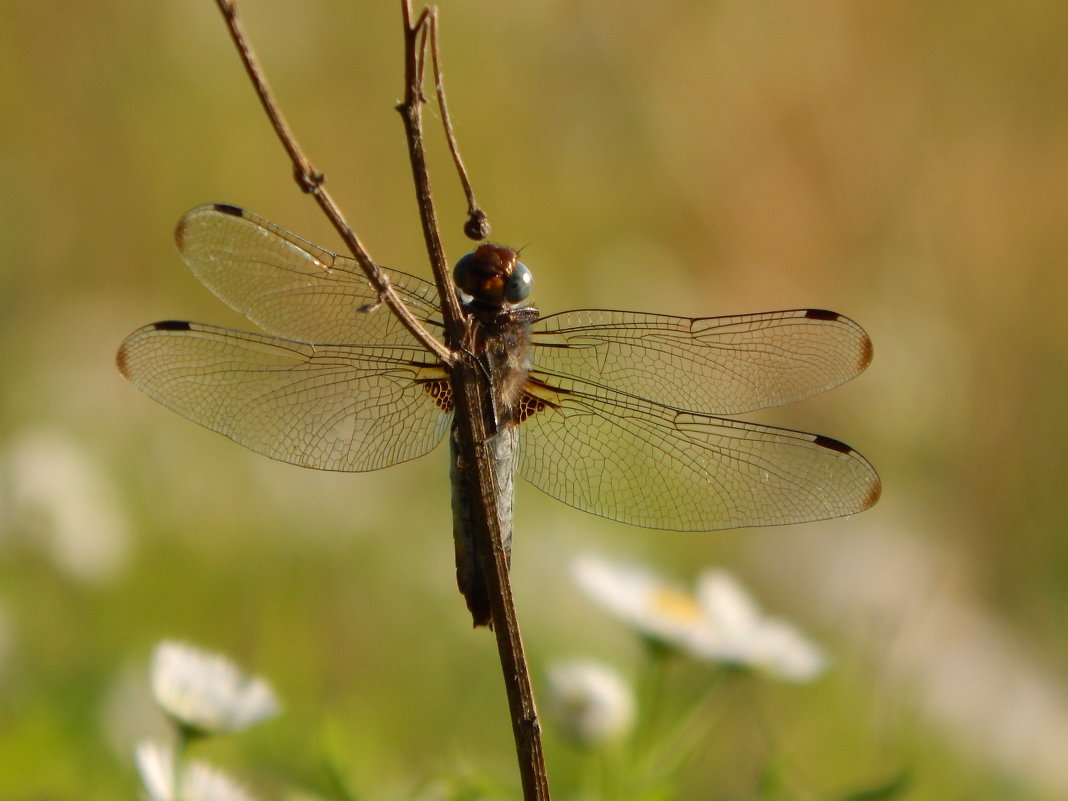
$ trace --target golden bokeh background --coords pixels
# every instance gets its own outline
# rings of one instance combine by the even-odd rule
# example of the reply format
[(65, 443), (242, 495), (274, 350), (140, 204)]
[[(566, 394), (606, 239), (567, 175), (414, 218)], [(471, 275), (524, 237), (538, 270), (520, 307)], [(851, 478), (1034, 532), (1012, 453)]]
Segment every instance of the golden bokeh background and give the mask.
[[(885, 480), (881, 504), (857, 518), (794, 527), (701, 535), (642, 531), (577, 513), (521, 484), (514, 559), (515, 591), (536, 671), (560, 656), (588, 653), (635, 672), (641, 650), (572, 587), (567, 565), (585, 551), (638, 561), (687, 581), (703, 566), (728, 566), (773, 613), (792, 619), (832, 654), (832, 670), (811, 687), (755, 683), (731, 698), (726, 726), (682, 775), (679, 798), (750, 798), (770, 762), (787, 777), (770, 798), (835, 798), (906, 772), (914, 799), (1056, 799), (1068, 793), (1068, 497), (1064, 490), (1068, 425), (1068, 6), (1056, 0), (958, 2), (820, 0), (495, 3), (455, 0), (442, 3), (442, 37), (451, 111), (476, 190), (500, 241), (523, 248), (542, 310), (602, 306), (698, 316), (809, 306), (839, 310), (866, 326), (876, 358), (863, 377), (826, 396), (758, 418), (842, 438), (867, 455)], [(453, 584), (445, 450), (375, 475), (318, 474), (267, 461), (160, 408), (122, 381), (112, 363), (119, 341), (138, 325), (168, 317), (242, 326), (184, 267), (172, 243), (173, 225), (189, 207), (212, 200), (241, 204), (330, 249), (340, 245), (310, 200), (298, 192), (211, 2), (1, 3), (0, 58), (0, 355), (4, 392), (0, 411), (0, 798), (112, 798), (137, 792), (129, 749), (159, 725), (143, 702), (146, 657), (158, 639), (178, 636), (230, 654), (274, 681), (287, 713), (243, 737), (209, 745), (204, 752), (270, 798), (295, 785), (324, 790), (324, 752), (364, 797), (400, 797), (434, 776), (489, 775), (516, 798), (511, 741), (491, 637), (471, 629)], [(376, 260), (427, 275), (396, 102), (402, 91), (400, 14), (397, 2), (242, 2), (248, 30), (299, 137)], [(428, 111), (434, 178), (450, 257), (463, 253), (461, 197)], [(550, 779), (566, 794), (583, 762), (549, 731)], [(678, 698), (706, 679), (703, 667), (680, 668)]]

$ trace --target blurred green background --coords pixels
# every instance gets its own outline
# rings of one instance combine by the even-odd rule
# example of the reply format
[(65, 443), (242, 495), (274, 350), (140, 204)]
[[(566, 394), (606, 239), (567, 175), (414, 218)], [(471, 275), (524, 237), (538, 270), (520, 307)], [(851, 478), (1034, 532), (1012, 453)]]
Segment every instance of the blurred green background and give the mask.
[[(643, 531), (580, 514), (520, 484), (513, 577), (528, 650), (538, 672), (555, 658), (589, 654), (633, 672), (641, 650), (570, 585), (568, 563), (589, 550), (645, 563), (688, 581), (705, 564), (730, 567), (771, 611), (795, 621), (833, 655), (830, 673), (804, 688), (756, 684), (680, 784), (680, 798), (748, 798), (769, 761), (787, 776), (779, 798), (831, 798), (907, 771), (913, 799), (1049, 799), (1068, 796), (1068, 496), (1063, 489), (1068, 438), (1068, 6), (1058, 0), (843, 2), (480, 2), (443, 2), (442, 35), (451, 109), (476, 190), (500, 241), (524, 248), (542, 310), (603, 306), (699, 316), (817, 305), (856, 318), (875, 340), (875, 362), (860, 379), (825, 396), (759, 418), (840, 438), (860, 449), (882, 472), (883, 501), (857, 518), (786, 528), (698, 535)], [(445, 449), (383, 473), (322, 475), (267, 461), (158, 407), (120, 379), (112, 360), (120, 340), (138, 325), (168, 317), (242, 326), (183, 266), (172, 243), (173, 226), (186, 209), (208, 200), (241, 204), (330, 249), (340, 245), (310, 200), (298, 193), (211, 2), (14, 3), (0, 2), (0, 205), (0, 799), (132, 798), (131, 744), (160, 726), (144, 699), (146, 657), (159, 638), (180, 637), (227, 653), (273, 680), (287, 712), (246, 736), (210, 745), (205, 754), (275, 799), (293, 785), (322, 789), (326, 753), (363, 797), (400, 797), (435, 776), (487, 775), (517, 797), (511, 740), (492, 637), (472, 630), (453, 581)], [(299, 137), (376, 260), (427, 275), (396, 102), (402, 92), (400, 15), (397, 2), (242, 2), (248, 30)], [(431, 153), (449, 256), (464, 253), (461, 198), (434, 132)], [(547, 727), (550, 779), (567, 796), (582, 763)], [(687, 667), (676, 679), (699, 686), (703, 670)]]

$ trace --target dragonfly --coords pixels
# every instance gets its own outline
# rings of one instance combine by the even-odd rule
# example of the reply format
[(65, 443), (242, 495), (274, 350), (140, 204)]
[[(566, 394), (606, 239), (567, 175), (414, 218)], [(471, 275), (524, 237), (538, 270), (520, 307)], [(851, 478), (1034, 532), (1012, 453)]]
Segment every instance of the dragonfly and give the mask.
[[(802, 400), (841, 384), (862, 372), (872, 359), (872, 343), (862, 327), (841, 314), (816, 308), (699, 318), (603, 309), (580, 309), (542, 316), (529, 302), (532, 274), (511, 249), (485, 243), (458, 261), (454, 273), (463, 308), (478, 332), (473, 346), (492, 400), (488, 424), (506, 543), (510, 542), (513, 480), (516, 473), (547, 494), (584, 512), (650, 529), (701, 531), (799, 523), (849, 515), (873, 506), (882, 491), (877, 472), (856, 450), (833, 438), (735, 419), (731, 416)], [(208, 204), (190, 210), (177, 225), (176, 243), (188, 267), (218, 297), (267, 334), (174, 320), (152, 323), (131, 333), (116, 356), (120, 373), (152, 400), (267, 457), (308, 468), (358, 472), (384, 468), (426, 455), (451, 431), (453, 410), (450, 368), (423, 348), (387, 308), (353, 259), (323, 249), (246, 210), (225, 204)], [(457, 577), (476, 625), (490, 623), (485, 584), (474, 552), (463, 475), (453, 440), (452, 480)], [(419, 277), (388, 269), (391, 284), (416, 318), (433, 334), (444, 330), (437, 288)]]

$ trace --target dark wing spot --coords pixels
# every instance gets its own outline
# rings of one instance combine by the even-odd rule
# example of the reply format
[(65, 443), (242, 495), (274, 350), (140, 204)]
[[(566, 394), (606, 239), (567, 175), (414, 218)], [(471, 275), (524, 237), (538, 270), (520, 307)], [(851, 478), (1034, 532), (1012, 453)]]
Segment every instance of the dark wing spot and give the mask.
[(130, 378), (128, 370), (127, 353), (125, 346), (122, 346), (119, 350), (116, 356), (116, 365), (121, 375), (128, 380)]
[(183, 216), (176, 227), (174, 234), (176, 244), (180, 252), (184, 252), (185, 248), (184, 243), (186, 227), (188, 223), (187, 218)]
[(846, 444), (842, 442), (832, 438), (820, 435), (816, 435), (814, 442), (816, 445), (848, 455), (854, 452), (852, 448)]
[(226, 214), (239, 217), (244, 216), (244, 211), (239, 207), (227, 204), (218, 203), (213, 206), (216, 211)]
[(861, 346), (857, 364), (858, 371), (862, 371), (871, 363), (873, 356), (873, 345), (871, 339), (865, 336)]
[(453, 401), (451, 385), (448, 380), (439, 379), (421, 381), (422, 386), (436, 406), (443, 412), (451, 412), (453, 408)]
[(805, 318), (828, 321), (836, 321), (842, 316), (835, 312), (821, 309), (808, 309), (805, 313)]
[(157, 330), (166, 331), (187, 331), (191, 329), (190, 323), (186, 321), (170, 320), (153, 323), (152, 327)]

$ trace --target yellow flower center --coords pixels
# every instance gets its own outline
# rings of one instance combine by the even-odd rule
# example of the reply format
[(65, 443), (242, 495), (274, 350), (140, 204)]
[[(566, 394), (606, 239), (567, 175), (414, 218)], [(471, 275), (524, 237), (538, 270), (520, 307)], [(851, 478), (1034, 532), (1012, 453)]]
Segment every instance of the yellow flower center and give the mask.
[(668, 617), (687, 622), (698, 620), (701, 616), (701, 610), (692, 596), (672, 589), (661, 589), (653, 595), (652, 604), (654, 609)]

